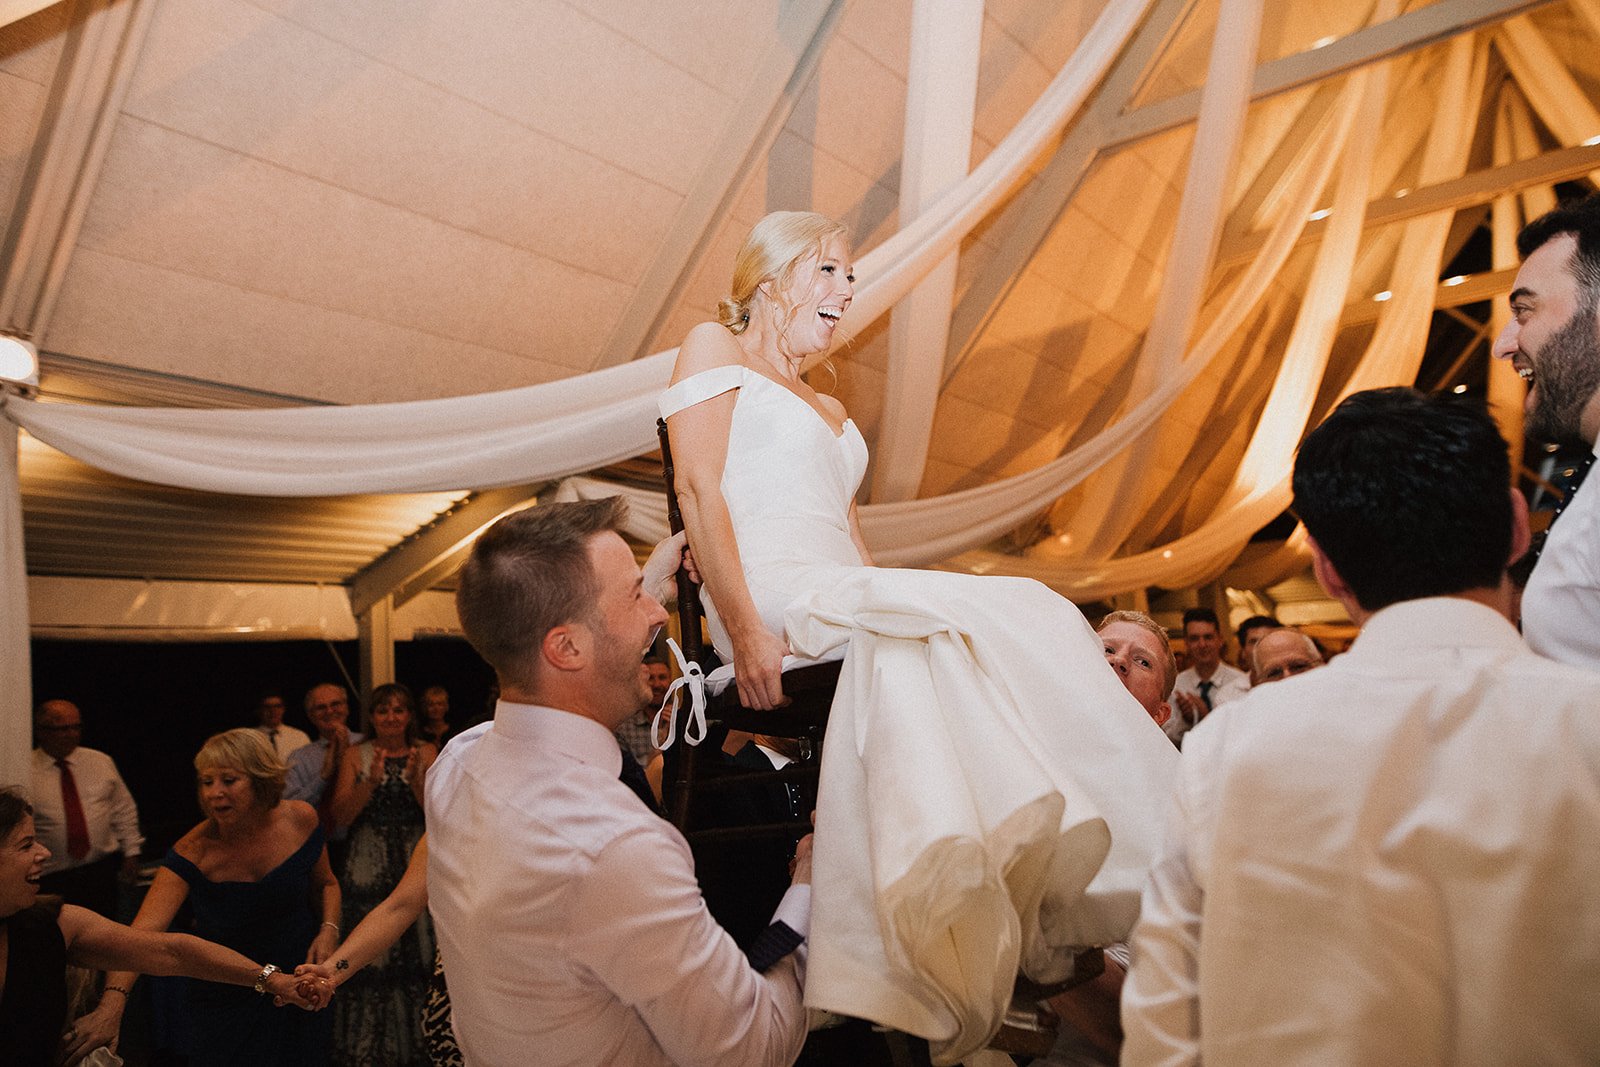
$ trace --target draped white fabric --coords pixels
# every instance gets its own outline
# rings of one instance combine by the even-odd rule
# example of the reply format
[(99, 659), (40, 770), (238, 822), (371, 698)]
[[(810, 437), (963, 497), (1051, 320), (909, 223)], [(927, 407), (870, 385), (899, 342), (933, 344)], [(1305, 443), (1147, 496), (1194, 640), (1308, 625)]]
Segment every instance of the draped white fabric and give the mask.
[[(1179, 219), (1149, 328), (1132, 370), (1132, 396), (1146, 395), (1157, 382), (1170, 377), (1181, 363), (1204, 300), (1217, 245), (1227, 217), (1226, 204), (1243, 139), (1262, 16), (1262, 0), (1222, 0), (1207, 71), (1207, 91), (1203, 97), (1181, 201)], [(1125, 507), (1129, 490), (1145, 473), (1154, 439), (1154, 420), (1137, 428), (1126, 448), (1097, 474), (1081, 506), (1069, 522), (1069, 532), (1085, 557), (1108, 558), (1126, 537), (1138, 514)]]
[[(1234, 491), (1246, 494), (1200, 527), (1163, 547), (1105, 562), (1046, 561), (987, 552), (969, 552), (948, 562), (950, 566), (982, 573), (1003, 573), (1035, 578), (1076, 599), (1090, 599), (1148, 585), (1183, 586), (1214, 572), (1242, 547), (1252, 533), (1287, 507), (1293, 493), (1289, 484), (1295, 438), (1264, 446), (1275, 471), (1247, 491), (1243, 467)], [(1438, 265), (1454, 214), (1447, 210), (1406, 223), (1390, 274), (1391, 293), (1378, 327), (1341, 394), (1414, 381), (1422, 357), (1433, 305)], [(1429, 185), (1460, 175), (1466, 166), (1485, 74), (1486, 45), (1461, 37), (1451, 43), (1419, 177)], [(1306, 302), (1312, 313), (1301, 317), (1285, 365), (1326, 365), (1326, 350), (1318, 357), (1313, 344), (1331, 344), (1332, 332), (1312, 284)], [(1281, 410), (1273, 416), (1291, 425), (1297, 413), (1302, 428), (1316, 387), (1291, 385), (1282, 392)], [(1349, 218), (1360, 210), (1349, 203), (1358, 185), (1365, 196), (1365, 181), (1341, 182), (1341, 208)], [(1336, 254), (1324, 248), (1318, 262), (1332, 275)], [(1330, 276), (1327, 284), (1348, 284), (1348, 265), (1344, 282)], [(1337, 226), (1326, 240), (1335, 241)]]

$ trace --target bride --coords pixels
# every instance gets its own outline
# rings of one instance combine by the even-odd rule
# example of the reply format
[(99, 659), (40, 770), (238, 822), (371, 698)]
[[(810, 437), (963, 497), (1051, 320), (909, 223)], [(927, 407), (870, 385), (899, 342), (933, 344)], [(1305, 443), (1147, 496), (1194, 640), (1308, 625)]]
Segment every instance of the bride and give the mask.
[(825, 746), (817, 814), (807, 1005), (868, 1019), (928, 1038), (937, 1062), (953, 1063), (986, 1044), (999, 1028), (1018, 968), (1041, 982), (1063, 977), (1074, 949), (1124, 939), (1138, 911), (1138, 894), (1155, 849), (1175, 751), (1107, 666), (1098, 640), (1074, 605), (1032, 580), (874, 567), (859, 530), (854, 499), (868, 464), (866, 443), (838, 400), (816, 393), (800, 376), (806, 357), (827, 351), (854, 294), (850, 244), (844, 226), (816, 213), (776, 212), (759, 222), (742, 247), (718, 321), (696, 325), (682, 344), (671, 385), (660, 401), (676, 463), (676, 489), (704, 594), (714, 646), (732, 661), (740, 699), (749, 708), (770, 709), (782, 700), (782, 656), (844, 659)]

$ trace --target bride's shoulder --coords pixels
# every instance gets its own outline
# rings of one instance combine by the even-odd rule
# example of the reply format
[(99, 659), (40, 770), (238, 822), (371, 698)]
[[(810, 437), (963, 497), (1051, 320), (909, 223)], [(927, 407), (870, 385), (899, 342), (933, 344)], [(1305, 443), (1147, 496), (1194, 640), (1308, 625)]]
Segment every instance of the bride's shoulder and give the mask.
[(843, 403), (833, 396), (819, 392), (815, 394), (819, 403), (828, 413), (842, 421), (848, 420), (848, 413)]
[(741, 353), (733, 335), (720, 323), (708, 321), (700, 323), (691, 329), (680, 346), (672, 377), (674, 383), (690, 376), (722, 366), (743, 364)]

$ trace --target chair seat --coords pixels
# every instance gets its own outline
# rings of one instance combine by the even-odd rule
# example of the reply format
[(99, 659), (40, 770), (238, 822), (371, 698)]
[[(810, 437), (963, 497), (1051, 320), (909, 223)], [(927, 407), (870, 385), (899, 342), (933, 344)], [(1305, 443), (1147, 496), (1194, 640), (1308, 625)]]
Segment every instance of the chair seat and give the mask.
[[(705, 688), (708, 695), (717, 695), (733, 683), (735, 676), (734, 666), (730, 661), (717, 668), (705, 677)], [(784, 655), (780, 669), (786, 675), (793, 671), (830, 663), (835, 663), (843, 657), (845, 646), (839, 646), (838, 655), (825, 657), (821, 659), (809, 659), (791, 655)]]

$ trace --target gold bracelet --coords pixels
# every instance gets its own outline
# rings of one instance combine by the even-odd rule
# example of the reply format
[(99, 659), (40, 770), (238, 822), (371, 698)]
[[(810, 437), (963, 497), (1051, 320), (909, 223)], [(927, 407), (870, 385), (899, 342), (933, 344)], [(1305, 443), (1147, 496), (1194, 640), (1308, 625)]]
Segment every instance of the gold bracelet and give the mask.
[(340, 932), (340, 927), (335, 923), (327, 921), (324, 921), (319, 925), (333, 928), (337, 936)]

